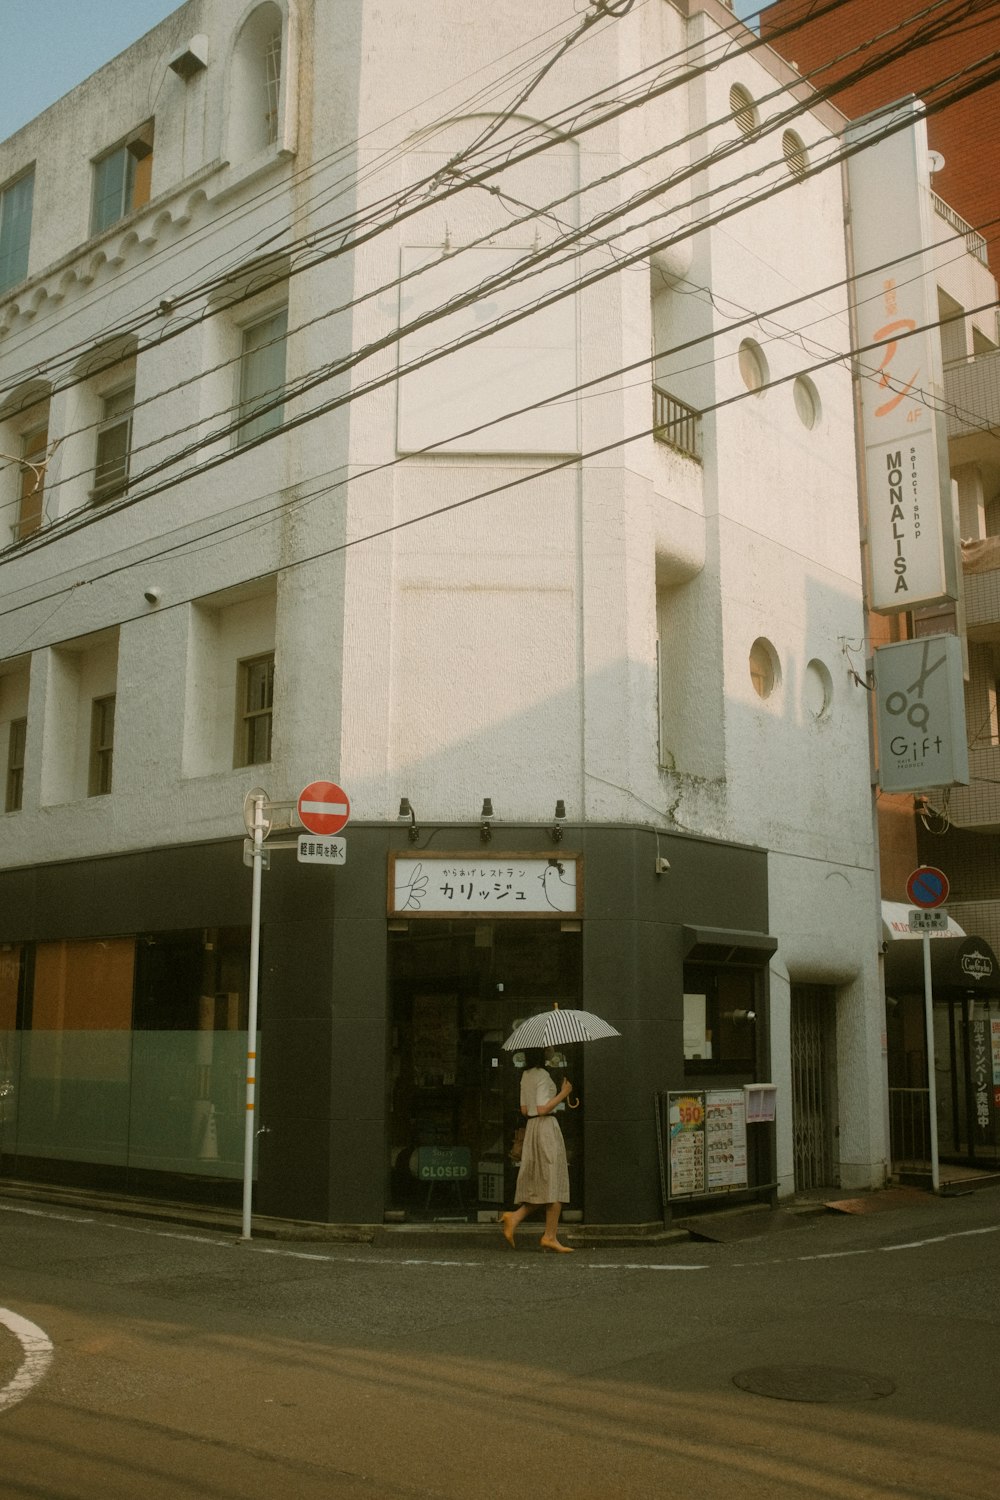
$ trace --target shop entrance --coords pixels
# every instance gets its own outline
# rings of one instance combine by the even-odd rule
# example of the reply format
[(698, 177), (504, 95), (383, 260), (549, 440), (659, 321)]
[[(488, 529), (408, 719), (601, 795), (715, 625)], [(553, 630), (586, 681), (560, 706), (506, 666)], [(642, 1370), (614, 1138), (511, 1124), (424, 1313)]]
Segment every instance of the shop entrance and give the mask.
[[(539, 921), (475, 922), (429, 920), (401, 923), (389, 931), (390, 1046), (387, 1086), (390, 1151), (388, 1201), (392, 1217), (418, 1221), (487, 1221), (511, 1203), (517, 1166), (509, 1159), (515, 1130), (521, 1121), (519, 1106), (520, 1055), (504, 1053), (501, 1042), (522, 1019), (552, 1006), (579, 1007), (581, 991), (581, 933), (578, 925)], [(571, 1212), (583, 1208), (582, 1109), (559, 1113), (570, 1166)], [(567, 1073), (583, 1096), (582, 1047), (564, 1053)], [(550, 1065), (558, 1083), (562, 1070), (556, 1060)]]

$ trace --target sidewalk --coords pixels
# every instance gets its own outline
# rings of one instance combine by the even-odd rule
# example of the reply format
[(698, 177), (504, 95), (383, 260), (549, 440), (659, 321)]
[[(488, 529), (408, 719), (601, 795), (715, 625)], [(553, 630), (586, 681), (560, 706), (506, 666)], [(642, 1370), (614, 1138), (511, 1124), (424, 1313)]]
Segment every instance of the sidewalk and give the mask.
[[(671, 1225), (590, 1225), (572, 1222), (561, 1225), (561, 1236), (572, 1246), (591, 1249), (650, 1248), (697, 1239), (727, 1242), (791, 1229), (810, 1215), (881, 1212), (925, 1202), (928, 1206), (945, 1198), (911, 1186), (894, 1185), (847, 1199), (835, 1188), (782, 1200), (777, 1208), (755, 1203), (679, 1215)], [(472, 1249), (489, 1247), (499, 1240), (497, 1224), (426, 1223), (347, 1225), (253, 1216), (252, 1238), (321, 1243), (368, 1244), (381, 1249)], [(240, 1237), (242, 1229), (242, 1213), (234, 1208), (195, 1205), (0, 1179), (0, 1199), (71, 1209), (80, 1214), (104, 1213), (171, 1224)], [(525, 1239), (541, 1232), (541, 1220), (527, 1222), (521, 1232)], [(1000, 1184), (1000, 1177), (976, 1180), (976, 1189)]]

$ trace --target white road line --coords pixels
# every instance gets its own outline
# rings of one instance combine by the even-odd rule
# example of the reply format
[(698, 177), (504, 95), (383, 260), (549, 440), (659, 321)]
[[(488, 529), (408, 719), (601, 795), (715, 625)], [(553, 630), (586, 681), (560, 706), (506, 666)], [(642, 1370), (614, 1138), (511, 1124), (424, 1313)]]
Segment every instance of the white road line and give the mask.
[(0, 1412), (24, 1399), (32, 1388), (43, 1378), (53, 1357), (53, 1346), (45, 1333), (34, 1324), (5, 1308), (0, 1308), (0, 1324), (7, 1327), (19, 1341), (24, 1351), (24, 1358), (16, 1374), (6, 1386), (0, 1389)]
[[(221, 1232), (211, 1236), (121, 1222), (112, 1218), (100, 1219), (0, 1203), (0, 1211), (80, 1224), (98, 1224), (124, 1232), (225, 1248), (243, 1248), (251, 1253), (340, 1265), (360, 1265), (390, 1269), (394, 1267), (437, 1267), (480, 1268), (489, 1262), (425, 1257), (391, 1258), (296, 1250), (282, 1246), (235, 1240)], [(824, 1261), (920, 1249), (962, 1238), (1000, 1232), (1000, 1224), (962, 1230), (903, 1243), (731, 1263), (731, 1269), (756, 1269), (762, 1266)], [(596, 1262), (585, 1258), (575, 1263), (581, 1268), (598, 1271), (681, 1271), (708, 1271), (716, 1268), (707, 1263), (641, 1262)], [(509, 1269), (528, 1270), (539, 1263), (541, 1258), (530, 1253), (517, 1257), (516, 1266), (509, 1257), (503, 1261)]]

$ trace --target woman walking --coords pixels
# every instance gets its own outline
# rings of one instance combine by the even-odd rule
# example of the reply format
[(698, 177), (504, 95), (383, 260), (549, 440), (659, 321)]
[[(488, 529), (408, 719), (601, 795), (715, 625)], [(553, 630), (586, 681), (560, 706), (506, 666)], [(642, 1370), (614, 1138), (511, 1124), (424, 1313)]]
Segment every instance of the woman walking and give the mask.
[(527, 1120), (520, 1164), (515, 1190), (515, 1210), (501, 1214), (502, 1233), (507, 1244), (514, 1249), (516, 1227), (541, 1204), (546, 1205), (545, 1229), (540, 1242), (543, 1249), (558, 1253), (573, 1253), (558, 1238), (558, 1227), (562, 1206), (569, 1198), (568, 1166), (562, 1132), (553, 1112), (572, 1092), (572, 1084), (565, 1077), (559, 1090), (544, 1065), (545, 1055), (541, 1048), (525, 1050), (525, 1062), (520, 1085), (520, 1109)]

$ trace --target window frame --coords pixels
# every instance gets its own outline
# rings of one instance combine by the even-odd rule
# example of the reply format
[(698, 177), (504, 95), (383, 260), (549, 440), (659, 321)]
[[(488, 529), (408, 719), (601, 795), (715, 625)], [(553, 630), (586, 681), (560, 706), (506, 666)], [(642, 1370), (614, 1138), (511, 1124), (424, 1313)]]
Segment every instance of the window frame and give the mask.
[(5, 791), (5, 812), (22, 811), (25, 762), (27, 716), (22, 716), (9, 722), (7, 768)]
[[(127, 493), (132, 441), (132, 428), (135, 399), (135, 385), (134, 380), (102, 395), (101, 402), (103, 415), (96, 428), (94, 483), (90, 491), (90, 498), (95, 504), (108, 502)], [(101, 481), (100, 476), (102, 467), (109, 470), (116, 456), (102, 458), (102, 440), (123, 428), (125, 429), (124, 453), (120, 457), (118, 471)], [(109, 408), (124, 397), (128, 398), (127, 406), (113, 413)]]
[[(237, 664), (237, 709), (234, 750), (234, 769), (271, 763), (273, 749), (273, 719), (275, 664), (275, 654), (273, 650), (242, 659)], [(265, 685), (265, 702), (256, 708), (250, 703), (253, 689), (253, 669), (266, 664), (268, 669)], [(266, 756), (260, 758), (254, 754), (259, 723), (266, 720)]]
[(92, 700), (91, 713), (90, 752), (88, 784), (88, 797), (108, 795), (112, 792), (115, 727), (116, 693), (99, 696)]
[[(284, 421), (284, 393), (287, 386), (287, 358), (288, 306), (285, 302), (239, 325), (240, 348), (237, 375), (237, 417), (234, 435), (234, 446), (238, 448), (248, 445), (280, 429)], [(281, 352), (281, 384), (268, 383), (274, 379), (265, 362), (269, 349), (276, 351), (279, 344)], [(254, 343), (247, 342), (280, 322), (280, 332)]]
[[(712, 1057), (688, 1056), (686, 1035), (682, 1044), (684, 1077), (725, 1075), (743, 1077), (752, 1082), (757, 1078), (762, 1030), (764, 995), (763, 971), (757, 966), (748, 964), (730, 964), (700, 960), (684, 962), (682, 1004), (690, 997), (705, 997), (705, 1034), (712, 1042)], [(753, 1014), (753, 1020), (725, 1022), (723, 988), (736, 985), (746, 988), (744, 997), (750, 1004), (729, 1007), (731, 1016), (741, 1009)], [(721, 1048), (734, 1037), (746, 1044), (739, 1052), (728, 1050), (720, 1055)]]
[(38, 531), (43, 524), (46, 468), (48, 457), (48, 440), (49, 420), (47, 410), (44, 419), (22, 430), (20, 441), (21, 453), (19, 462), (20, 476), (19, 481), (17, 518), (14, 526), (15, 540), (20, 541)]
[[(153, 151), (154, 121), (149, 120), (124, 139), (92, 159), (92, 182), (90, 228), (91, 237), (103, 233), (130, 216), (150, 200)], [(112, 188), (101, 191), (104, 174), (114, 163), (116, 170), (116, 181)]]
[[(33, 214), (34, 168), (33, 164), (4, 185), (0, 192), (0, 297), (27, 278), (28, 272)], [(28, 184), (27, 207), (18, 208), (15, 195)], [(18, 227), (19, 219), (27, 219), (26, 230)]]

